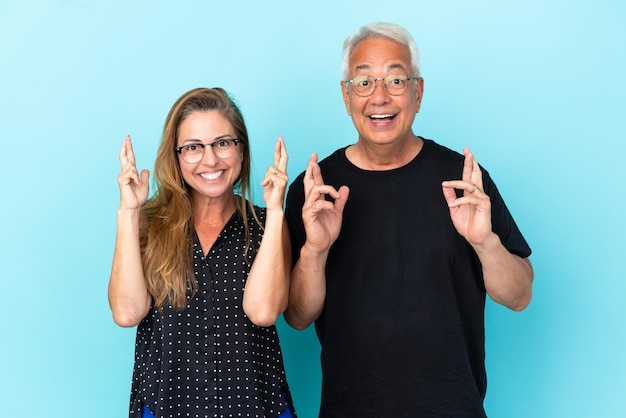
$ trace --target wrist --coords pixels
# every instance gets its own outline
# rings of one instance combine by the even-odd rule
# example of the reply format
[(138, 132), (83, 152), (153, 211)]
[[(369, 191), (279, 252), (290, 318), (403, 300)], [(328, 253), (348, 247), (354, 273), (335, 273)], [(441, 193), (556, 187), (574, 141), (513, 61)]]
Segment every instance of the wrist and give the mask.
[(300, 251), (300, 259), (304, 258), (313, 261), (321, 261), (325, 262), (329, 252), (329, 248), (325, 249), (320, 248), (306, 241)]
[(275, 208), (271, 208), (267, 207), (266, 210), (266, 216), (274, 216), (283, 217), (284, 215), (284, 211), (282, 207)]
[(484, 255), (492, 253), (501, 247), (502, 247), (502, 243), (498, 235), (492, 232), (479, 243), (472, 243), (472, 246), (478, 255)]
[(138, 218), (141, 212), (141, 208), (130, 209), (132, 208), (126, 208), (120, 207), (117, 212), (117, 215), (118, 219), (121, 218)]

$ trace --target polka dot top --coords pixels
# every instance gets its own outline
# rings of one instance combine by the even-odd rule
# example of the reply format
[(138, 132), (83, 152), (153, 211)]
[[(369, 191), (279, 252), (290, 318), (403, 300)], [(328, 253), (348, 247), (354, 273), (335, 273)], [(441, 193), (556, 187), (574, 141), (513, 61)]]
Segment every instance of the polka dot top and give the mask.
[[(276, 326), (260, 327), (253, 324), (243, 312), (242, 301), (244, 288), (254, 253), (259, 249), (263, 231), (250, 215), (248, 221), (251, 233), (252, 246), (245, 257), (245, 233), (242, 219), (238, 211), (230, 219), (205, 258), (198, 237), (194, 233), (193, 255), (194, 273), (198, 283), (198, 290), (193, 298), (188, 297), (188, 307), (182, 312), (165, 305), (161, 313), (155, 307), (138, 326), (129, 418), (140, 418), (143, 403), (158, 417), (277, 417), (286, 407), (285, 398), (293, 405), (286, 379)], [(254, 207), (260, 220), (265, 223), (265, 209)]]

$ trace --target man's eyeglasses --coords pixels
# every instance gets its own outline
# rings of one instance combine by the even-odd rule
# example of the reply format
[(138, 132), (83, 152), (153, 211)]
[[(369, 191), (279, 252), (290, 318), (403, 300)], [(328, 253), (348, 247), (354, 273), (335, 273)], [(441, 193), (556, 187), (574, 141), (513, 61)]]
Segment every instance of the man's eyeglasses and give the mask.
[(383, 81), (383, 85), (387, 93), (394, 96), (401, 95), (407, 90), (408, 82), (411, 80), (417, 80), (421, 77), (409, 77), (402, 75), (390, 75), (383, 78), (377, 78), (370, 76), (362, 76), (356, 77), (350, 80), (344, 80), (344, 82), (349, 83), (352, 87), (352, 89), (356, 95), (363, 97), (371, 96), (375, 90), (377, 81), (381, 80)]
[(237, 138), (229, 138), (227, 139), (220, 139), (211, 143), (204, 144), (200, 143), (194, 143), (185, 145), (175, 148), (175, 151), (179, 153), (184, 161), (190, 164), (195, 164), (202, 160), (205, 150), (207, 146), (211, 148), (217, 157), (222, 158), (227, 158), (232, 156), (237, 144), (241, 141)]

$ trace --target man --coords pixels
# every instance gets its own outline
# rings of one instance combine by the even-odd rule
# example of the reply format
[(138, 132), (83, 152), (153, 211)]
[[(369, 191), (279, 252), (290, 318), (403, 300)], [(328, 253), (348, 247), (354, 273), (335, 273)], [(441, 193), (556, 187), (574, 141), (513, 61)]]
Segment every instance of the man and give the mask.
[(533, 272), (528, 256), (531, 252), (488, 173), (480, 168), (469, 148), (461, 155), (413, 133), (412, 124), (420, 106), (424, 89), (416, 45), (409, 32), (396, 25), (383, 23), (366, 26), (344, 42), (342, 91), (346, 108), (358, 132), (358, 140), (318, 163), (314, 153), (306, 169), (290, 186), (286, 208), (296, 263), (293, 270), (289, 304), (284, 316), (291, 326), (302, 330), (314, 321), (322, 349), (323, 384), (320, 417), (486, 417), (483, 407), (486, 386), (484, 362), (484, 310), (486, 293), (497, 302), (519, 312), (530, 303)]

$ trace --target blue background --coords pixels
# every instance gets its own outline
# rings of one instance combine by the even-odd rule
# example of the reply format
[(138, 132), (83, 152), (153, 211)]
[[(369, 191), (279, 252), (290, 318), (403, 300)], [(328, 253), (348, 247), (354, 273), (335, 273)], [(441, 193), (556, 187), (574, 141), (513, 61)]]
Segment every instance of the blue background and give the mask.
[[(420, 47), (426, 95), (414, 126), (416, 132), (458, 150), (470, 145), (480, 163), (489, 169), (532, 248), (536, 276), (532, 306), (518, 314), (488, 302), (486, 323), (489, 387), (485, 404), (490, 417), (623, 417), (626, 387), (624, 238), (626, 234), (624, 186), (626, 63), (626, 4), (618, 0), (453, 1), (369, 1), (261, 2), (52, 0), (35, 2), (2, 0), (0, 7), (0, 165), (1, 191), (0, 414), (4, 417), (103, 418), (126, 417), (133, 359), (135, 329), (121, 329), (112, 323), (106, 294), (115, 234), (115, 215), (119, 201), (116, 179), (119, 170), (118, 153), (125, 134), (132, 134), (140, 168), (152, 168), (166, 112), (181, 93), (198, 86), (224, 86), (241, 104), (251, 135), (256, 184), (269, 164), (277, 135), (284, 135), (290, 155), (289, 175), (295, 179), (314, 150), (323, 156), (357, 138), (344, 108), (339, 89), (341, 42), (363, 24), (378, 20), (397, 22), (411, 31)], [(288, 376), (301, 418), (316, 417), (319, 400), (319, 347), (312, 328), (298, 333), (280, 321), (279, 325)], [(262, 202), (258, 187), (255, 201)]]

